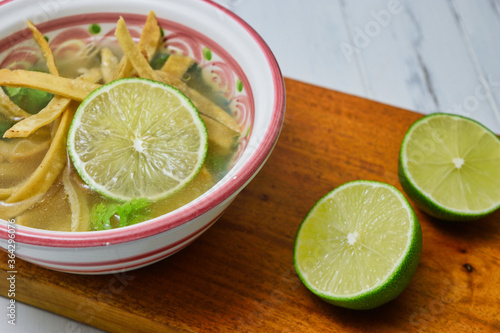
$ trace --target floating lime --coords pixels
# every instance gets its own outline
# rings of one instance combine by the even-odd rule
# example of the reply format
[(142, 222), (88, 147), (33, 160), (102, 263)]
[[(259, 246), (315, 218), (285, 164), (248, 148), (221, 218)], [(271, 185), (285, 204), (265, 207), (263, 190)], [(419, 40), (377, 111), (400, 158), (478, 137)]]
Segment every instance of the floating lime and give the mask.
[(197, 110), (188, 98), (178, 90), (166, 84), (138, 78), (127, 78), (108, 83), (91, 93), (80, 105), (73, 120), (68, 136), (68, 150), (76, 170), (84, 181), (94, 190), (109, 198), (126, 201), (136, 198), (146, 198), (153, 201), (167, 197), (182, 188), (196, 176), (204, 162), (207, 150), (207, 132)]

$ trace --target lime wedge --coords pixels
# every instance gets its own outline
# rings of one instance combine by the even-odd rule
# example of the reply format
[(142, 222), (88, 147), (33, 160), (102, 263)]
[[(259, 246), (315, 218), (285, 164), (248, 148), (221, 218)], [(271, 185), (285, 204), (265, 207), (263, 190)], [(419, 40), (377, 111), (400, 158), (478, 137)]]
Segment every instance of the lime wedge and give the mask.
[(422, 244), (422, 236), (419, 223), (409, 203), (401, 193), (391, 185), (370, 181), (353, 181), (340, 186), (319, 200), (304, 219), (297, 233), (294, 250), (294, 264), (299, 277), (308, 289), (327, 302), (340, 306), (353, 309), (370, 309), (381, 305), (397, 297), (408, 285), (416, 270), (419, 262)]
[(174, 87), (158, 82), (137, 78), (127, 78), (108, 83), (91, 93), (80, 105), (73, 120), (68, 136), (68, 151), (76, 170), (89, 187), (106, 197), (121, 201), (126, 201), (136, 198), (146, 198), (150, 200), (157, 200), (167, 197), (182, 188), (196, 176), (204, 162), (207, 150), (207, 131), (195, 107), (187, 97)]
[(486, 128), (473, 120), (456, 115), (437, 113), (426, 116), (412, 125), (405, 136), (400, 150), (399, 169), (399, 175), (402, 186), (409, 196), (421, 209), (438, 218), (449, 220), (470, 220), (482, 217), (494, 211), (500, 207), (500, 141), (498, 137)]

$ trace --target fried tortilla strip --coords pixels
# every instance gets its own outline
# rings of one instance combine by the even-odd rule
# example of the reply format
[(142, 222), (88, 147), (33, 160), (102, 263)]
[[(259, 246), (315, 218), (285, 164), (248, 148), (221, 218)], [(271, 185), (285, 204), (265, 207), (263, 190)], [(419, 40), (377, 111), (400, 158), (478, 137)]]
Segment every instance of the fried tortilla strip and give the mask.
[[(30, 160), (37, 155), (46, 151), (50, 145), (51, 137), (51, 129), (47, 126), (39, 129), (28, 138), (23, 138), (11, 140), (0, 140), (0, 161), (16, 162), (17, 161)], [(19, 172), (17, 169), (15, 172)]]
[(201, 114), (211, 118), (224, 125), (236, 133), (240, 132), (239, 128), (236, 122), (228, 113), (197, 91), (187, 86), (182, 80), (162, 71), (155, 71), (161, 82), (171, 85), (183, 92), (194, 104)]
[(61, 172), (66, 164), (66, 140), (68, 131), (73, 117), (78, 105), (77, 103), (71, 103), (63, 114), (59, 126), (50, 146), (50, 147), (41, 163), (34, 173), (4, 202), (11, 203), (22, 201), (39, 194), (44, 193), (48, 190)]
[[(207, 129), (209, 141), (213, 149), (222, 153), (228, 153), (234, 142), (235, 137), (238, 136), (238, 132), (223, 124), (204, 114), (205, 106), (204, 110), (200, 107), (199, 111)], [(162, 69), (162, 71), (169, 74), (176, 79), (181, 79), (184, 74), (193, 62), (192, 58), (181, 55), (171, 54)], [(177, 87), (183, 86), (185, 94), (191, 96), (195, 95), (190, 88), (181, 81), (175, 81), (174, 84)], [(207, 105), (208, 102), (204, 100), (201, 102), (199, 96), (195, 105)], [(221, 113), (228, 114), (222, 110), (215, 111), (219, 114)], [(214, 105), (208, 108), (208, 110), (213, 110)], [(231, 125), (237, 127), (237, 125), (231, 123)]]
[[(159, 26), (154, 12), (150, 11), (146, 21), (145, 25), (141, 34), (140, 40), (138, 44), (139, 48), (148, 61), (150, 61), (154, 55), (158, 47), (159, 43), (161, 39), (161, 30)], [(133, 66), (125, 54), (121, 60), (116, 71), (114, 76), (114, 80), (122, 78), (129, 77), (133, 69)]]
[[(50, 144), (50, 140), (41, 141), (37, 141), (26, 139), (21, 139), (16, 142), (5, 141), (5, 140), (0, 141), (0, 161), (5, 161), (14, 162), (24, 160), (29, 160), (34, 156), (46, 151)], [(1, 175), (5, 177), (5, 174), (1, 173)], [(17, 170), (13, 170), (14, 172), (18, 172)]]
[(62, 176), (62, 182), (70, 204), (71, 212), (71, 225), (70, 230), (74, 232), (75, 231), (88, 231), (90, 222), (90, 215), (88, 205), (86, 198), (80, 191), (78, 187), (74, 185), (71, 179), (71, 171), (67, 164)]
[(145, 56), (147, 61), (151, 61), (159, 45), (161, 38), (161, 30), (156, 18), (154, 11), (150, 11), (144, 27), (138, 44), (139, 48), (144, 56)]
[(11, 187), (13, 188), (1, 188), (0, 191), (0, 200), (7, 198), (15, 192), (17, 188), (15, 187)]
[(200, 115), (206, 126), (208, 135), (209, 145), (212, 149), (223, 154), (227, 154), (230, 150), (233, 145), (238, 134), (222, 124), (216, 121), (211, 118), (204, 115)]
[[(72, 100), (61, 96), (54, 96), (46, 107), (36, 114), (33, 115), (18, 122), (5, 132), (3, 138), (26, 137), (28, 136), (39, 128), (44, 126), (50, 123), (59, 117), (64, 111)], [(83, 80), (89, 82), (98, 82), (101, 78), (101, 73), (98, 68), (94, 68), (80, 76), (77, 80)]]
[(55, 62), (52, 52), (47, 41), (44, 36), (32, 22), (28, 19), (28, 27), (31, 31), (34, 39), (41, 49), (46, 60), (47, 66), (50, 73), (56, 76), (60, 76), (57, 68)]
[(81, 102), (84, 99), (94, 90), (100, 87), (101, 85), (81, 80), (65, 78), (46, 73), (23, 70), (16, 70), (0, 69), (0, 85), (5, 86), (34, 88), (58, 95)]
[[(29, 157), (35, 157), (40, 158), (40, 156), (34, 156), (37, 154), (46, 152), (50, 143), (50, 131), (48, 127), (43, 127), (33, 134), (29, 139), (7, 140), (0, 140), (0, 160), (5, 162), (11, 166), (8, 169), (16, 173), (16, 176), (20, 176), (26, 179), (34, 171), (24, 168), (20, 169), (16, 168), (12, 168), (12, 162), (17, 162), (26, 160), (25, 156), (20, 156), (20, 154), (25, 154), (30, 155)], [(18, 185), (16, 185), (9, 188), (0, 188), (0, 200), (5, 199), (15, 192)], [(0, 170), (0, 175), (7, 176), (6, 171)], [(28, 154), (28, 151), (34, 153), (34, 154)]]
[(104, 83), (108, 83), (112, 81), (113, 80), (113, 76), (117, 69), (118, 65), (118, 60), (117, 58), (112, 52), (109, 48), (103, 48), (101, 51), (101, 70)]
[(124, 55), (121, 59), (120, 63), (118, 64), (117, 68), (114, 73), (112, 81), (117, 80), (123, 78), (130, 77), (133, 70), (133, 66), (132, 65), (126, 56)]
[(93, 67), (78, 77), (77, 80), (82, 80), (87, 82), (96, 83), (97, 83), (103, 79), (103, 75), (101, 69), (98, 67)]
[[(52, 186), (45, 194), (34, 197), (39, 197), (38, 202), (35, 202), (32, 206), (16, 215), (16, 224), (25, 226), (50, 230), (69, 231), (70, 221), (63, 221), (64, 217), (70, 213), (69, 206), (64, 202), (66, 194), (63, 187), (59, 185), (57, 186)], [(53, 209), (47, 210), (46, 207), (53, 207)], [(17, 205), (23, 202), (12, 204)], [(26, 200), (31, 202), (31, 198)]]
[(181, 79), (186, 72), (192, 64), (194, 60), (189, 57), (183, 55), (177, 54), (171, 54), (168, 58), (161, 70), (162, 71), (168, 73), (173, 76), (177, 78)]
[(9, 119), (18, 118), (25, 118), (30, 116), (32, 115), (22, 109), (14, 103), (11, 100), (1, 87), (0, 88), (0, 113)]
[(124, 19), (120, 17), (115, 31), (115, 35), (124, 53), (124, 56), (128, 58), (134, 69), (136, 70), (140, 77), (152, 80), (159, 81), (159, 79), (157, 75), (150, 65), (148, 61), (141, 52), (138, 46), (134, 43), (130, 34), (126, 26)]
[[(6, 204), (2, 206), (2, 214), (1, 218), (5, 219), (9, 219), (17, 217), (24, 212), (32, 207), (39, 202), (42, 198), (44, 194), (40, 194), (35, 196), (31, 197), (26, 200), (18, 202), (11, 204)], [(1, 195), (1, 189), (0, 192), (0, 198), (2, 198)]]
[(54, 96), (47, 106), (38, 113), (33, 115), (18, 122), (5, 132), (3, 136), (4, 138), (25, 137), (29, 136), (33, 132), (39, 128), (44, 126), (48, 124), (57, 118), (64, 111), (71, 101), (71, 99), (59, 96)]

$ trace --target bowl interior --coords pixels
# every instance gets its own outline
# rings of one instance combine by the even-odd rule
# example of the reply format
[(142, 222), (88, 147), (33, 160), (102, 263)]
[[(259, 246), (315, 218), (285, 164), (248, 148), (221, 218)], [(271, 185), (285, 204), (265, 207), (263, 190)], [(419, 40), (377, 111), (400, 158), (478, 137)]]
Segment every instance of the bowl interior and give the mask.
[[(133, 234), (132, 227), (142, 230), (136, 237), (143, 237), (171, 229), (200, 216), (229, 198), (243, 188), (263, 165), (278, 138), (284, 115), (284, 86), (279, 68), (270, 50), (260, 37), (240, 19), (223, 8), (208, 1), (190, 0), (179, 1), (169, 0), (146, 0), (135, 2), (89, 0), (84, 2), (64, 1), (26, 6), (25, 1), (15, 0), (0, 7), (0, 68), (27, 68), (39, 51), (26, 27), (26, 20), (32, 20), (48, 38), (55, 57), (63, 57), (69, 52), (77, 52), (93, 43), (116, 43), (113, 36), (115, 24), (119, 17), (123, 16), (133, 37), (138, 38), (149, 10), (154, 10), (167, 40), (166, 46), (170, 51), (185, 54), (195, 59), (220, 93), (229, 101), (229, 105), (241, 129), (242, 141), (233, 161), (233, 168), (216, 186), (191, 203), (173, 212), (138, 225), (125, 228), (128, 235)], [(36, 230), (21, 227), (17, 236), (31, 243), (45, 244), (40, 239), (50, 238), (58, 240), (62, 246), (72, 244), (75, 239), (86, 238), (85, 246), (91, 246), (105, 239), (107, 243), (134, 240), (119, 229), (75, 234), (64, 232)], [(91, 25), (99, 28), (99, 33), (92, 33)]]

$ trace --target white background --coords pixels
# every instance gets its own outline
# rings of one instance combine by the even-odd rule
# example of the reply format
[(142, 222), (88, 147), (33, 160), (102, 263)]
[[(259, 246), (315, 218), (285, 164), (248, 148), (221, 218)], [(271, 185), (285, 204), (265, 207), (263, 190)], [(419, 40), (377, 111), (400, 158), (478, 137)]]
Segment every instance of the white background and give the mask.
[[(500, 101), (500, 0), (492, 0), (325, 0), (218, 0), (218, 2), (232, 10), (257, 30), (267, 42), (274, 53), (285, 76), (423, 113), (442, 111), (456, 113), (474, 118), (496, 132), (500, 134), (500, 115), (498, 105)], [(95, 329), (26, 305), (17, 304), (17, 327), (7, 325), (6, 317), (0, 320), (0, 332), (101, 332)], [(0, 306), (6, 314), (7, 299), (0, 297)]]

